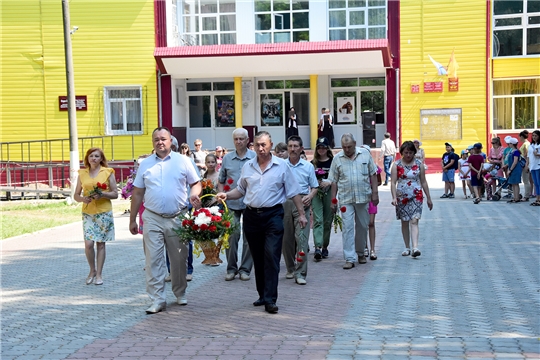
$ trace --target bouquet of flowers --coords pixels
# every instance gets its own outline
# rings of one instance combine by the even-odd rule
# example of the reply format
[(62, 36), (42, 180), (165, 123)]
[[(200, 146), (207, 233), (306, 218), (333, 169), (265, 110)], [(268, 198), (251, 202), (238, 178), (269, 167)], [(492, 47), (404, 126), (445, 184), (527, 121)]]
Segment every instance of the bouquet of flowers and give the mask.
[[(341, 217), (338, 213), (336, 213), (333, 215), (333, 219), (332, 221), (335, 233), (337, 233), (337, 232), (338, 226), (341, 232), (343, 228), (343, 221)], [(342, 213), (346, 212), (346, 208), (347, 207), (343, 206), (339, 209)], [(332, 204), (333, 204), (337, 205), (338, 201), (338, 200), (334, 198), (334, 199), (331, 200)]]
[[(328, 172), (321, 168), (317, 168), (315, 171), (316, 177), (319, 182), (319, 186), (320, 185), (323, 180), (327, 177)], [(319, 187), (317, 192), (317, 196), (321, 199), (323, 199), (325, 195), (328, 191), (330, 187), (323, 188)]]
[(97, 183), (89, 193), (88, 195), (89, 197), (93, 197), (96, 195), (100, 196), (102, 195), (102, 191), (107, 189), (107, 184), (98, 182)]
[(125, 185), (123, 186), (121, 191), (121, 195), (123, 199), (131, 199), (132, 192), (134, 187), (133, 183), (135, 179), (136, 175), (136, 170), (132, 169), (131, 168), (130, 173), (130, 174), (127, 178)]
[(202, 181), (201, 179), (202, 190), (201, 195), (201, 199), (207, 195), (212, 197), (205, 200), (202, 204), (206, 207), (210, 206), (215, 203), (215, 199), (213, 198), (217, 193), (217, 189), (213, 182), (209, 179), (203, 179)]
[[(207, 258), (203, 263), (212, 264), (220, 262), (219, 258), (219, 254), (229, 247), (228, 240), (230, 234), (234, 232), (237, 226), (234, 221), (234, 217), (229, 212), (225, 204), (225, 210), (221, 210), (219, 206), (205, 207), (193, 211), (182, 216), (182, 220), (181, 227), (173, 229), (185, 244), (190, 242), (188, 241), (194, 240), (194, 252), (198, 257), (203, 251)], [(213, 257), (211, 259), (206, 250), (212, 253)], [(203, 195), (201, 198), (209, 195)]]

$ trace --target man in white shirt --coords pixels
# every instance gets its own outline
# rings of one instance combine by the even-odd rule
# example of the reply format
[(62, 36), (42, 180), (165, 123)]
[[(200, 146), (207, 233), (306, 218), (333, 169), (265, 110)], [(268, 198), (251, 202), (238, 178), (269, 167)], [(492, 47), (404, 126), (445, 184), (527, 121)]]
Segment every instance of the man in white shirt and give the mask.
[(389, 132), (384, 134), (385, 139), (381, 142), (381, 150), (379, 159), (383, 158), (384, 162), (384, 170), (386, 175), (385, 178), (384, 186), (387, 186), (391, 176), (391, 167), (392, 163), (395, 159), (395, 156), (397, 151), (395, 143), (390, 139), (391, 135)]
[(144, 222), (143, 233), (143, 239), (146, 261), (146, 274), (147, 292), (153, 303), (146, 311), (149, 314), (157, 313), (166, 309), (166, 297), (164, 293), (167, 270), (164, 253), (164, 249), (166, 245), (170, 261), (172, 290), (176, 297), (178, 305), (188, 305), (185, 293), (187, 287), (186, 272), (187, 247), (172, 229), (182, 227), (178, 215), (187, 212), (188, 198), (188, 184), (190, 188), (189, 201), (195, 207), (200, 207), (200, 200), (198, 196), (202, 189), (199, 176), (188, 158), (177, 153), (171, 151), (171, 133), (167, 128), (159, 127), (152, 132), (152, 139), (155, 153), (143, 160), (139, 166), (136, 177), (132, 194), (129, 229), (132, 234), (138, 234), (138, 226), (136, 220), (137, 214), (144, 198), (145, 208), (142, 217)]

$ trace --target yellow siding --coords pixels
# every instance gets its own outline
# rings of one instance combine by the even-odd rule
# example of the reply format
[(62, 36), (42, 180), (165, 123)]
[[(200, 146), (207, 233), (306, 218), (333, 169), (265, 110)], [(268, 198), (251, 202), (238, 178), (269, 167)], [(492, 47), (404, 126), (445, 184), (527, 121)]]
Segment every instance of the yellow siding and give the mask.
[[(478, 141), (484, 143), (486, 139), (486, 14), (486, 2), (465, 0), (401, 0), (401, 32), (400, 36), (401, 56), (401, 124), (402, 141), (420, 138), (420, 109), (462, 108), (462, 140), (451, 140), (457, 152)], [(431, 63), (428, 54), (444, 66), (448, 64), (453, 49), (458, 63), (459, 92), (448, 92), (448, 76), (438, 76), (435, 66)], [(427, 157), (436, 158), (444, 152), (444, 141), (422, 141)], [(443, 93), (424, 93), (422, 84), (427, 81), (444, 81)], [(414, 83), (420, 85), (420, 93), (412, 94), (410, 87)]]
[(536, 57), (537, 58), (497, 58), (493, 59), (493, 78), (508, 78), (525, 77), (540, 76), (540, 58)]
[[(114, 1), (94, 0), (70, 0), (71, 26), (78, 26), (79, 30), (72, 36), (73, 57), (76, 95), (87, 95), (88, 111), (76, 111), (79, 137), (105, 135), (103, 95), (103, 87), (109, 85), (139, 85), (143, 87), (143, 99), (144, 135), (135, 137), (135, 154), (147, 153), (152, 146), (148, 132), (157, 126), (157, 98), (155, 61), (153, 57), (154, 43), (154, 5), (152, 0), (118, 0)], [(2, 21), (1, 26), (3, 51), (1, 55), (2, 67), (1, 72), (2, 79), (1, 142), (65, 138), (69, 136), (67, 111), (59, 111), (58, 96), (67, 94), (64, 55), (62, 4), (59, 0), (2, 1)], [(114, 142), (115, 160), (132, 158), (131, 136), (116, 136)], [(54, 147), (52, 160), (59, 160), (61, 156), (59, 147)], [(80, 148), (81, 158), (87, 149)], [(110, 154), (110, 148), (105, 151)]]

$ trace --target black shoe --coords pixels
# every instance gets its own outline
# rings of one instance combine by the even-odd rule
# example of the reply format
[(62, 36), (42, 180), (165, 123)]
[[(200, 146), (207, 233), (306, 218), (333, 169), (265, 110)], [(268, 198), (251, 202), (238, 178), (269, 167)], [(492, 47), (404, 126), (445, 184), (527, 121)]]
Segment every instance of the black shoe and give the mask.
[(324, 249), (323, 247), (322, 252), (322, 257), (324, 258), (328, 258), (329, 254), (328, 249)]
[(453, 198), (451, 199), (455, 198), (455, 195), (452, 193), (450, 193), (448, 196), (448, 198)]
[(384, 183), (383, 186), (387, 186), (388, 184), (389, 183)]
[(254, 302), (253, 305), (256, 306), (261, 306), (266, 304), (264, 300), (259, 298), (259, 299)]
[(268, 303), (270, 304), (265, 304), (265, 311), (269, 313), (277, 313), (278, 311), (278, 306), (274, 303)]
[(314, 259), (317, 260), (321, 260), (322, 258), (322, 253), (320, 248), (316, 248), (315, 250)]

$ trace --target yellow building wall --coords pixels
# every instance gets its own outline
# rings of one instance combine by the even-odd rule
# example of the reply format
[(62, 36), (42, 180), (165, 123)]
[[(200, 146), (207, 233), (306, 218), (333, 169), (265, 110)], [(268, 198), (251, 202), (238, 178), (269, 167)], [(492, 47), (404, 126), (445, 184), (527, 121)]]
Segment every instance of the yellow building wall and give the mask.
[[(420, 139), (427, 158), (439, 158), (445, 150), (445, 139), (437, 140), (422, 140), (420, 136), (420, 109), (462, 108), (462, 139), (450, 141), (457, 152), (476, 142), (482, 142), (485, 146), (486, 136), (486, 98), (487, 94), (486, 83), (486, 17), (487, 5), (486, 1), (456, 0), (401, 0), (400, 20), (401, 74), (401, 141)], [(432, 63), (428, 56), (447, 67), (453, 49), (458, 64), (459, 92), (449, 92), (447, 75), (438, 76), (436, 67)], [(435, 93), (423, 93), (423, 82), (443, 81), (443, 92)], [(411, 84), (420, 84), (420, 93), (411, 93)]]
[[(78, 137), (106, 135), (104, 119), (103, 87), (109, 85), (140, 85), (143, 89), (143, 135), (134, 136), (134, 156), (149, 152), (152, 146), (149, 133), (158, 125), (156, 70), (153, 54), (155, 44), (154, 37), (154, 0), (71, 0), (69, 4), (71, 25), (79, 28), (72, 36), (72, 46), (76, 95), (87, 95), (88, 111), (76, 111)], [(1, 127), (1, 142), (69, 138), (68, 111), (59, 111), (58, 97), (67, 95), (63, 33), (62, 4), (61, 0), (3, 0), (2, 4), (1, 21), (2, 60)], [(103, 148), (110, 159), (114, 150), (114, 160), (132, 159), (132, 136), (114, 136), (114, 144), (107, 140)], [(60, 143), (54, 143), (50, 151), (46, 148), (44, 160), (62, 160)], [(32, 158), (27, 158), (27, 148), (24, 160), (41, 161), (40, 143), (31, 145)], [(11, 147), (10, 152), (12, 159), (16, 159), (21, 150)], [(87, 142), (79, 150), (82, 159), (91, 143)], [(69, 144), (65, 143), (63, 159), (69, 161)], [(93, 144), (101, 146), (101, 140)], [(5, 143), (2, 147), (5, 159)]]
[(492, 60), (493, 75), (493, 79), (502, 78), (533, 77), (540, 76), (540, 58), (537, 57), (533, 58), (525, 58), (496, 58)]

